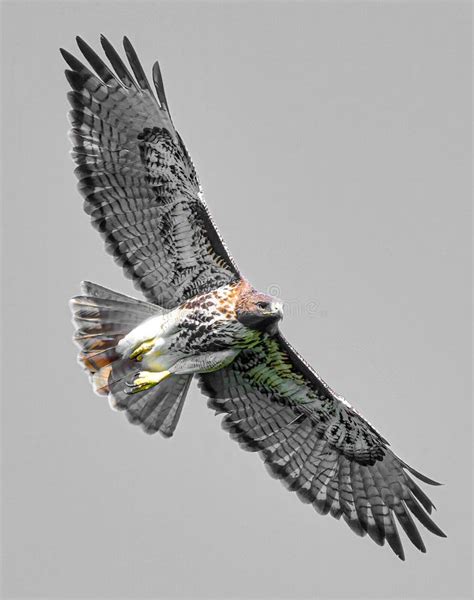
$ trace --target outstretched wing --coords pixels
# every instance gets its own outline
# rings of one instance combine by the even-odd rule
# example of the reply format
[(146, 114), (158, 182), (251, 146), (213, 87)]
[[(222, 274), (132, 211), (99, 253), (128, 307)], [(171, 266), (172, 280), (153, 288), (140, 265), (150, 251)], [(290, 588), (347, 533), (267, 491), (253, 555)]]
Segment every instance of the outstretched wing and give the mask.
[(244, 449), (259, 452), (271, 474), (279, 479), (305, 503), (311, 503), (319, 513), (342, 517), (358, 535), (368, 534), (380, 546), (386, 540), (397, 555), (404, 560), (404, 551), (395, 523), (395, 517), (415, 546), (424, 553), (425, 547), (412, 515), (434, 534), (445, 536), (429, 516), (433, 503), (411, 477), (410, 473), (427, 484), (438, 485), (408, 466), (391, 451), (387, 442), (363, 417), (342, 398), (337, 396), (297, 353), (282, 336), (273, 337), (265, 336), (258, 347), (243, 351), (228, 368), (199, 376), (201, 388), (210, 397), (209, 407), (226, 414), (222, 425)]
[(238, 279), (239, 273), (215, 227), (202, 196), (193, 164), (180, 137), (172, 123), (158, 62), (153, 66), (153, 80), (157, 96), (152, 90), (135, 52), (128, 39), (124, 37), (124, 48), (134, 76), (108, 41), (102, 35), (101, 43), (114, 71), (81, 39), (77, 38), (79, 48), (95, 72), (91, 72), (86, 66), (65, 50), (60, 51), (71, 69), (65, 72), (73, 91), (68, 96), (72, 109), (70, 113), (73, 157), (77, 165), (75, 172), (79, 180), (79, 189), (85, 199), (85, 210), (91, 217), (92, 223), (103, 235), (108, 250), (149, 300), (166, 308), (172, 308), (187, 299)]

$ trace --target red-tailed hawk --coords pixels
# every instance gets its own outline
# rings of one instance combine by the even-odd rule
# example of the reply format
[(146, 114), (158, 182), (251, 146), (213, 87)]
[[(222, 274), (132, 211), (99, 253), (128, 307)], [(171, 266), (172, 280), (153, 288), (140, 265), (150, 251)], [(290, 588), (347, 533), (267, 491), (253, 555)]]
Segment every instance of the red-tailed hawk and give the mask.
[(437, 484), (408, 466), (390, 448), (388, 443), (354, 408), (332, 390), (283, 337), (277, 326), (283, 314), (281, 301), (255, 290), (241, 275), (224, 244), (207, 209), (191, 159), (172, 122), (158, 63), (153, 64), (154, 92), (127, 37), (123, 45), (132, 73), (105, 37), (100, 38), (110, 67), (81, 38), (76, 40), (92, 71), (64, 49), (62, 53), (71, 70), (65, 72), (72, 89), (69, 93), (73, 157), (86, 212), (105, 240), (106, 248), (146, 297), (146, 303), (90, 283), (82, 283), (82, 294), (71, 301), (81, 362), (90, 374), (96, 392), (108, 396), (111, 405), (149, 433), (173, 434), (192, 378), (195, 374), (211, 408), (224, 415), (223, 426), (245, 450), (259, 452), (271, 474), (279, 479), (304, 502), (311, 504), (319, 513), (342, 517), (359, 536), (367, 533), (380, 546), (386, 540), (399, 558), (405, 558), (395, 521), (401, 525), (411, 542), (424, 553), (425, 547), (412, 516), (416, 517), (431, 533), (445, 536), (429, 516), (434, 505), (411, 476), (431, 485)]

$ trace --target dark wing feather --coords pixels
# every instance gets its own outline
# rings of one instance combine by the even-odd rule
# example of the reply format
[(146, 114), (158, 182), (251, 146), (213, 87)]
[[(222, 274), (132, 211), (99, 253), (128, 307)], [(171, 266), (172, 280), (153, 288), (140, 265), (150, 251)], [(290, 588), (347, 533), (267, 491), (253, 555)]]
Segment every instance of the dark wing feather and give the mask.
[(218, 371), (200, 375), (201, 389), (210, 397), (209, 406), (224, 414), (223, 426), (244, 449), (261, 453), (268, 471), (280, 480), (304, 502), (311, 503), (319, 513), (342, 517), (358, 535), (368, 535), (380, 546), (386, 541), (397, 555), (404, 560), (404, 552), (395, 521), (399, 523), (411, 541), (421, 552), (426, 550), (413, 516), (435, 535), (445, 536), (429, 516), (433, 506), (427, 496), (412, 479), (409, 473), (432, 485), (438, 484), (416, 472), (393, 453), (387, 442), (362, 416), (341, 397), (337, 396), (298, 354), (282, 336), (263, 336), (259, 346), (241, 352), (231, 365)]
[(102, 36), (101, 42), (112, 69), (81, 39), (77, 38), (79, 48), (93, 71), (64, 49), (61, 53), (71, 69), (65, 72), (73, 91), (68, 96), (72, 109), (70, 113), (73, 157), (77, 165), (75, 172), (79, 180), (79, 188), (85, 199), (85, 210), (90, 215), (94, 226), (105, 239), (107, 249), (149, 300), (167, 308), (172, 308), (197, 294), (207, 292), (239, 278), (239, 273), (215, 227), (202, 196), (193, 164), (180, 137), (172, 124), (158, 62), (153, 66), (153, 80), (156, 90), (155, 96), (131, 43), (125, 37), (124, 47), (133, 75), (109, 42)]

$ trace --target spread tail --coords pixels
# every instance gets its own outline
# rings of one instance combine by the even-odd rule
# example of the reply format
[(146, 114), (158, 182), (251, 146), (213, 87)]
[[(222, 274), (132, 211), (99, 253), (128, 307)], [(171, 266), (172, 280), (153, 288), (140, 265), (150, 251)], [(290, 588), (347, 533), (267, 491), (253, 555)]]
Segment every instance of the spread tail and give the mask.
[(73, 298), (70, 302), (74, 324), (76, 328), (74, 339), (80, 349), (78, 360), (89, 374), (95, 391), (100, 395), (107, 395), (112, 408), (125, 412), (130, 422), (141, 425), (145, 432), (152, 434), (158, 431), (168, 437), (172, 435), (176, 427), (191, 380), (193, 375), (174, 375), (153, 388), (131, 395), (127, 391), (127, 383), (137, 371), (137, 362), (123, 358), (117, 350), (117, 346), (121, 339), (146, 319), (164, 312), (161, 307), (126, 296), (90, 282), (82, 282), (81, 287), (81, 295)]

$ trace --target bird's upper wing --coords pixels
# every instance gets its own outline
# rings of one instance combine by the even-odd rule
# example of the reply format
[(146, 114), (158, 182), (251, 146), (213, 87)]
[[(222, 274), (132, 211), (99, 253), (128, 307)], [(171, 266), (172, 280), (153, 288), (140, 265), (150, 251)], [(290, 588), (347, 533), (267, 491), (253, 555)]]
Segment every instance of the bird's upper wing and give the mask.
[(80, 190), (85, 199), (85, 210), (105, 239), (107, 249), (148, 299), (166, 308), (171, 308), (197, 294), (209, 291), (239, 278), (239, 273), (215, 227), (202, 196), (192, 161), (172, 122), (158, 64), (154, 64), (153, 75), (156, 97), (152, 90), (135, 52), (128, 39), (124, 37), (124, 47), (133, 75), (108, 41), (102, 36), (101, 43), (114, 71), (81, 39), (77, 38), (79, 48), (95, 72), (91, 71), (67, 51), (61, 51), (71, 70), (65, 72), (73, 91), (67, 94), (72, 108), (70, 112), (73, 153)]
[(200, 375), (201, 389), (210, 397), (209, 406), (219, 412), (227, 413), (221, 424), (245, 450), (260, 452), (271, 474), (279, 479), (304, 502), (312, 504), (319, 513), (342, 517), (358, 535), (368, 534), (377, 543), (383, 546), (385, 539), (402, 560), (405, 554), (395, 524), (395, 517), (416, 547), (424, 552), (425, 548), (412, 514), (428, 529), (439, 536), (445, 536), (429, 516), (434, 505), (408, 473), (427, 483), (436, 484), (407, 465), (391, 451), (386, 440), (353, 408), (342, 398), (336, 395), (280, 334), (275, 337), (265, 336), (257, 347), (242, 351), (231, 365), (215, 372)]

